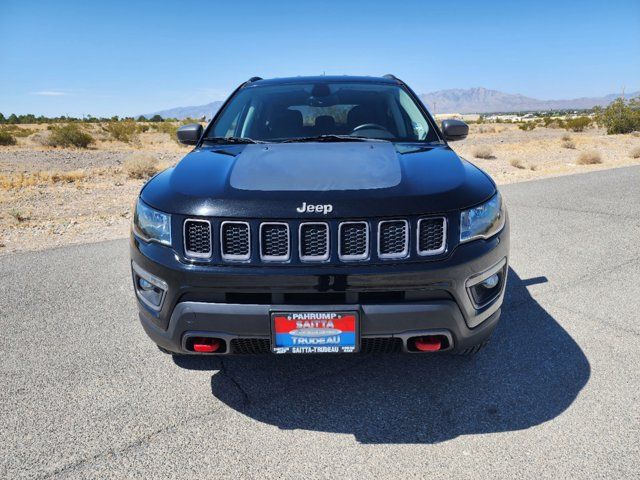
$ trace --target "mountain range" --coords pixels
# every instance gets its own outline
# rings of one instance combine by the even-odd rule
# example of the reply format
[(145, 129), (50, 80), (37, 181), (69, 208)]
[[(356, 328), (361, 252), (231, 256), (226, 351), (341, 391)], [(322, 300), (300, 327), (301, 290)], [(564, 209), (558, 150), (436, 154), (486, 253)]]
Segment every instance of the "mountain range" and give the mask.
[[(542, 100), (524, 96), (519, 94), (511, 94), (484, 88), (479, 87), (466, 89), (448, 89), (419, 95), (422, 100), (432, 113), (442, 114), (449, 113), (488, 113), (555, 110), (588, 109), (597, 106), (606, 106), (621, 95), (619, 94), (611, 94), (600, 97), (582, 97), (573, 99), (557, 100)], [(172, 108), (143, 115), (148, 118), (156, 114), (160, 115), (164, 118), (175, 118), (180, 119), (205, 117), (209, 119), (215, 114), (222, 104), (222, 101), (214, 101), (205, 105)], [(640, 96), (640, 91), (625, 94), (625, 98)]]
[[(484, 113), (509, 112), (584, 109), (588, 109), (598, 106), (607, 106), (621, 94), (611, 94), (600, 97), (584, 97), (561, 100), (542, 100), (524, 96), (519, 94), (511, 94), (479, 87), (477, 88), (443, 90), (419, 95), (422, 100), (432, 113)], [(624, 95), (627, 99), (640, 95), (640, 91)]]

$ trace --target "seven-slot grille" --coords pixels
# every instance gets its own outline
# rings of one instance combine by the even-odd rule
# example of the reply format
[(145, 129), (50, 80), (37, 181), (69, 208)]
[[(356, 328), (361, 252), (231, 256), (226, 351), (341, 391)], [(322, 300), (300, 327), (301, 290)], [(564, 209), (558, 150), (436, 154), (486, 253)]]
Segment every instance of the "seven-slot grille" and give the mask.
[[(438, 255), (446, 252), (446, 234), (447, 226), (445, 217), (424, 217), (416, 220), (394, 219), (380, 221), (376, 224), (367, 221), (321, 222), (296, 222), (291, 225), (297, 230), (292, 232), (289, 222), (265, 222), (255, 225), (242, 221), (231, 221), (213, 222), (219, 237), (219, 252), (223, 261), (255, 261), (259, 259), (266, 262), (288, 262), (292, 257), (292, 249), (297, 249), (299, 260), (306, 262), (323, 262), (335, 257), (331, 245), (337, 245), (337, 258), (343, 262), (369, 260), (373, 251), (382, 260), (414, 257), (416, 253), (421, 256)], [(205, 259), (212, 258), (214, 241), (211, 221), (203, 219), (187, 219), (184, 223), (184, 248), (187, 257)], [(252, 242), (253, 235), (259, 238), (256, 242)]]
[(409, 247), (408, 221), (404, 220), (393, 220), (391, 221), (380, 221), (378, 231), (378, 253), (380, 258), (402, 258), (408, 255)]
[(221, 250), (222, 258), (226, 260), (249, 260), (250, 256), (250, 227), (248, 223), (242, 222), (227, 221), (221, 223)]
[(198, 258), (207, 258), (211, 257), (212, 253), (211, 223), (207, 220), (187, 219), (184, 224), (184, 241), (185, 251), (188, 256)]
[(262, 223), (260, 227), (260, 255), (262, 260), (267, 261), (285, 261), (289, 259), (290, 255), (290, 249), (289, 226), (285, 223), (277, 223)]
[(301, 223), (299, 233), (299, 249), (300, 259), (304, 261), (324, 261), (329, 259), (329, 227), (327, 223)]
[(438, 217), (434, 218), (423, 218), (418, 221), (418, 253), (421, 255), (435, 255), (444, 252), (446, 247), (446, 229), (445, 227), (446, 221), (444, 217)]

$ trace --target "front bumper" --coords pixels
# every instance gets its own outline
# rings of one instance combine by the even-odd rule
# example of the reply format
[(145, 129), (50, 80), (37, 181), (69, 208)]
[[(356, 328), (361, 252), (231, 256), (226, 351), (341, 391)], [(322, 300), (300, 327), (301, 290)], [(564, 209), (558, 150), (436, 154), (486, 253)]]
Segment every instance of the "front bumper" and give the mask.
[[(221, 266), (217, 267), (186, 264), (169, 248), (131, 237), (131, 254), (133, 265), (165, 283), (167, 288), (160, 311), (156, 311), (138, 299), (139, 317), (146, 332), (161, 348), (178, 353), (195, 353), (187, 349), (187, 339), (196, 334), (224, 339), (226, 348), (219, 353), (238, 353), (247, 349), (238, 347), (247, 343), (266, 346), (272, 336), (270, 313), (276, 311), (311, 311), (354, 310), (360, 313), (360, 338), (365, 352), (380, 339), (396, 339), (397, 348), (407, 351), (407, 339), (418, 334), (443, 333), (450, 339), (449, 350), (464, 351), (490, 337), (498, 321), (506, 283), (509, 245), (509, 227), (508, 222), (500, 233), (488, 240), (478, 240), (457, 246), (445, 260), (415, 263), (391, 262), (387, 265), (301, 266)], [(478, 275), (489, 274), (497, 269), (505, 276), (499, 293), (494, 299), (479, 307), (473, 302), (468, 286), (478, 279)], [(401, 300), (395, 300), (395, 293), (403, 295)]]

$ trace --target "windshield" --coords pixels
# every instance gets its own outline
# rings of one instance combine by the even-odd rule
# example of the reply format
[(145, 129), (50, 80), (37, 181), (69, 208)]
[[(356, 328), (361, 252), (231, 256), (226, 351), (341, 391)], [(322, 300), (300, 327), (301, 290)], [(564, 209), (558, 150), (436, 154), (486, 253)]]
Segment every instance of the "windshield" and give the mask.
[(330, 136), (330, 141), (339, 141), (341, 136), (386, 140), (394, 142), (430, 142), (440, 140), (428, 121), (410, 95), (400, 86), (391, 84), (346, 82), (324, 83), (315, 82), (274, 85), (256, 85), (243, 88), (231, 100), (206, 133), (205, 137), (242, 138), (260, 141), (283, 141), (326, 136)]

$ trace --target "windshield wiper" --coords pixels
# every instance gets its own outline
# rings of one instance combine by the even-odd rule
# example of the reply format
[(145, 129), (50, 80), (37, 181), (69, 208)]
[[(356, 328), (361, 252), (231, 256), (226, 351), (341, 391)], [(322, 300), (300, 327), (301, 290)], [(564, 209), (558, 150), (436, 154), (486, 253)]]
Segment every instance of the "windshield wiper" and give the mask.
[(265, 142), (245, 137), (206, 137), (202, 139), (204, 141), (219, 144), (246, 144), (265, 143)]
[(281, 142), (281, 143), (324, 142), (354, 142), (377, 141), (387, 141), (380, 139), (372, 138), (360, 136), (344, 135), (338, 135), (331, 134), (327, 135), (321, 135), (288, 139)]

